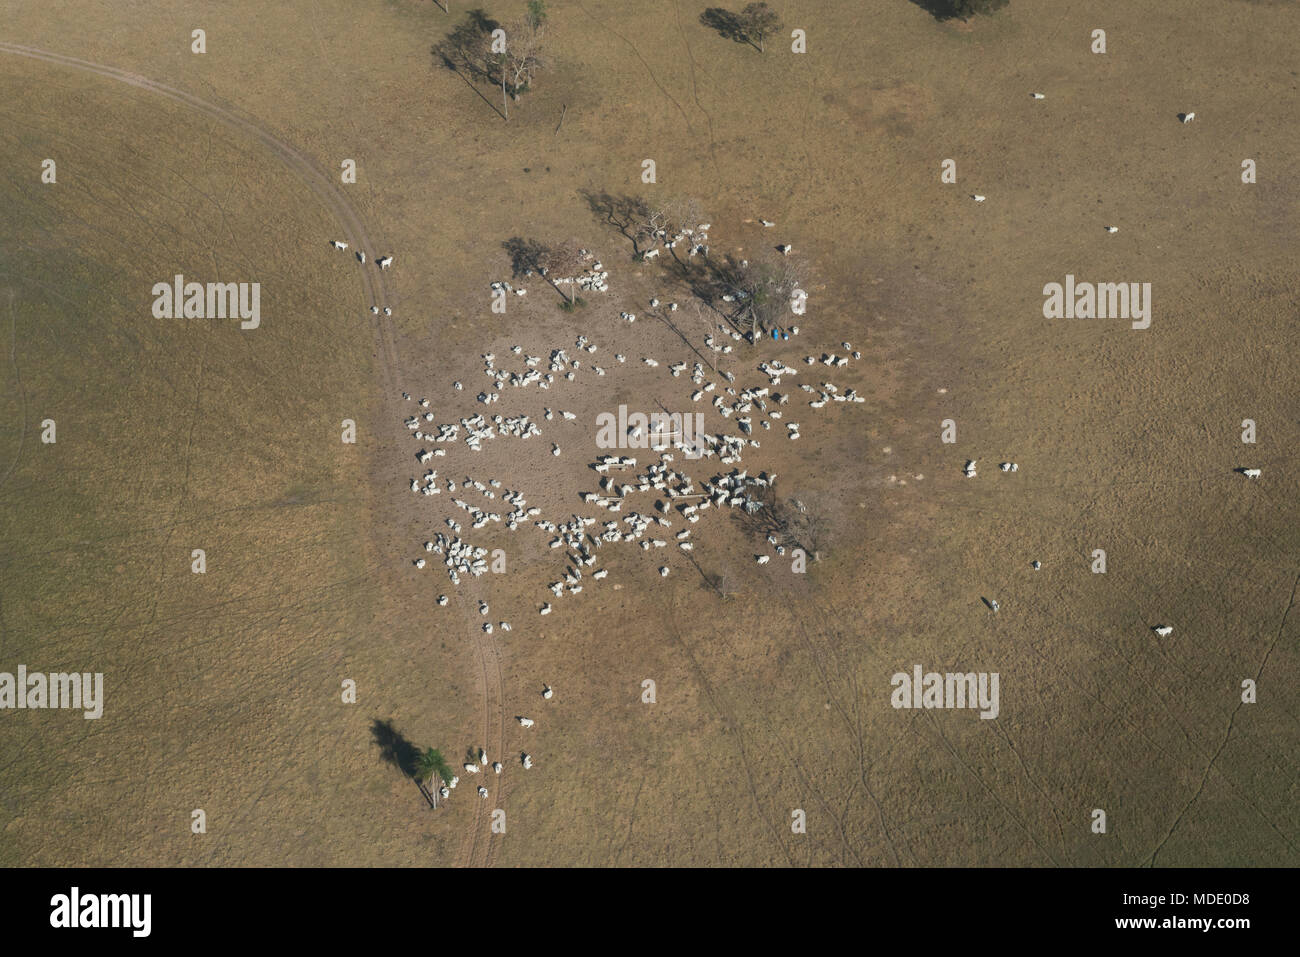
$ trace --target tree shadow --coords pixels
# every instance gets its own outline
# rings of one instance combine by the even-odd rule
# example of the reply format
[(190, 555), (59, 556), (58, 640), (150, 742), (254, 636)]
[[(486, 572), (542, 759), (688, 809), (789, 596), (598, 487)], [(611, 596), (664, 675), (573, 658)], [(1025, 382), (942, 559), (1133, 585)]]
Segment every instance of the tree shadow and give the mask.
[(593, 214), (602, 222), (614, 228), (631, 243), (634, 257), (641, 254), (640, 243), (643, 237), (643, 226), (650, 218), (650, 211), (647, 203), (642, 199), (629, 195), (616, 196), (607, 192), (584, 189), (578, 191), (587, 203)]
[(562, 277), (554, 274), (557, 269), (563, 271), (577, 266), (576, 243), (547, 244), (538, 240), (515, 236), (502, 242), (502, 247), (510, 258), (513, 279), (538, 276), (550, 285), (563, 301), (571, 306), (582, 301), (578, 299), (576, 287), (572, 294), (566, 293), (555, 280)]
[(909, 0), (914, 4), (931, 14), (935, 20), (941, 22), (959, 18), (954, 6), (953, 0)]
[(476, 80), (496, 86), (501, 82), (499, 59), (490, 53), (491, 33), (501, 26), (481, 9), (473, 9), (466, 14), (466, 19), (442, 40), (431, 47), (430, 52), (435, 62), (457, 75), (504, 120), (506, 114), (475, 85)]
[(701, 24), (708, 28), (715, 30), (721, 37), (741, 43), (749, 43), (749, 39), (745, 32), (741, 19), (738, 15), (722, 8), (712, 7), (705, 10), (700, 17)]
[(375, 719), (372, 725), (372, 737), (375, 744), (379, 747), (381, 760), (395, 767), (406, 776), (414, 779), (416, 772), (416, 763), (419, 750), (399, 732), (395, 728), (391, 720), (383, 721)]
[(541, 273), (548, 250), (546, 245), (538, 240), (515, 236), (502, 242), (502, 247), (510, 257), (512, 277), (516, 279)]

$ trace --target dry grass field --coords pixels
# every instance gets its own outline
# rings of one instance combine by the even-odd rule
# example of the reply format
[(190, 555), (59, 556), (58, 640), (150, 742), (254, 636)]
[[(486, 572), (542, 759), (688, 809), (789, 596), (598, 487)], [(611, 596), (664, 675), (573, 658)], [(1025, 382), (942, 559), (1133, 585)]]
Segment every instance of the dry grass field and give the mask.
[[(105, 712), (0, 711), (0, 865), (655, 866), (1236, 866), (1300, 864), (1300, 591), (1300, 397), (1296, 374), (1300, 228), (1299, 4), (1242, 0), (1169, 4), (1019, 0), (988, 19), (942, 22), (913, 0), (772, 0), (785, 26), (762, 54), (701, 24), (707, 3), (552, 0), (548, 66), (502, 121), (491, 88), (474, 88), (430, 53), (470, 9), (417, 0), (142, 2), (12, 0), (0, 36), (0, 669), (103, 671)], [(769, 385), (757, 364), (777, 358), (799, 370), (784, 417), (803, 426), (798, 443), (774, 420), (741, 467), (779, 475), (778, 496), (803, 500), (824, 525), (820, 559), (799, 575), (734, 513), (702, 512), (691, 553), (668, 549), (602, 548), (608, 579), (554, 599), (559, 556), (538, 529), (472, 531), (450, 498), (411, 495), (419, 446), (402, 422), (426, 395), (439, 425), (477, 414), (532, 417), (542, 436), (447, 447), (438, 479), (498, 479), (555, 522), (602, 513), (579, 497), (595, 489), (596, 415), (618, 409), (693, 411), (690, 381), (666, 369), (700, 350), (745, 386)], [(644, 261), (589, 202), (597, 195), (700, 202), (715, 251), (755, 257), (788, 242), (808, 268), (800, 335), (713, 354), (670, 256)], [(602, 259), (611, 287), (570, 312), (540, 280), (495, 314), (488, 284), (512, 277), (505, 239), (575, 240)], [(261, 323), (152, 317), (150, 287), (174, 276), (262, 283)], [(890, 678), (915, 666), (1000, 674), (1000, 714), (892, 708)], [(380, 745), (389, 727), (402, 748), (485, 749), (505, 770), (463, 780), (435, 812)], [(1152, 283), (1152, 321), (1043, 318), (1044, 284), (1079, 280)], [(584, 336), (599, 346), (572, 382), (504, 391), (494, 406), (478, 404), (486, 352), (507, 369)], [(439, 558), (422, 550), (453, 516), (473, 543), (506, 550), (508, 571), (451, 584)], [(813, 410), (796, 384), (826, 381), (866, 398)], [(802, 364), (848, 342), (862, 357), (839, 369)], [(397, 258), (383, 274), (352, 259), (356, 247)], [(650, 297), (684, 303), (671, 322), (651, 318)], [(699, 482), (728, 470), (715, 460), (683, 464)], [(484, 634), (478, 600), (513, 628)], [(488, 14), (510, 20), (523, 2), (490, 0)], [(807, 53), (789, 52), (793, 28), (807, 30)], [(40, 183), (43, 159), (57, 160), (57, 183)], [(1258, 443), (1242, 445), (1242, 419), (1257, 422)], [(1093, 29), (1107, 31), (1107, 53), (1089, 52)], [(357, 161), (357, 183), (339, 182), (343, 160)], [(206, 550), (206, 574), (191, 573), (192, 549)], [(1257, 681), (1258, 703), (1242, 703), (1242, 680)], [(701, 401), (711, 429), (735, 428)]]

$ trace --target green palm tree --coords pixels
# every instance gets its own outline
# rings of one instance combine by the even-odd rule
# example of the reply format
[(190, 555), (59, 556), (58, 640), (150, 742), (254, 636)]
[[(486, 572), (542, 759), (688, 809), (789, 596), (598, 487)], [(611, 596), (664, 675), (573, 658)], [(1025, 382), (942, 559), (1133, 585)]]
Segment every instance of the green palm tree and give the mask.
[(430, 748), (418, 755), (415, 768), (417, 780), (426, 781), (431, 790), (439, 786), (439, 780), (444, 783), (450, 781), (454, 775), (444, 757), (438, 749)]

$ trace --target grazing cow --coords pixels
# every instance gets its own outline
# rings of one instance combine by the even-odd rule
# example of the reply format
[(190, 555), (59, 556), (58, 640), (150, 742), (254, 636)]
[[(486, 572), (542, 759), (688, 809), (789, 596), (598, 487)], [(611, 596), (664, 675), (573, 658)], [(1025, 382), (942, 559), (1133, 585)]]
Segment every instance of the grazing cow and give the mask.
[(493, 772), (499, 775), (502, 771), (503, 767), (500, 762), (493, 762), (492, 766)]
[(348, 243), (339, 241), (330, 241), (333, 247), (338, 250), (346, 250), (348, 247)]
[(364, 251), (359, 250), (356, 255), (359, 261), (363, 264), (366, 262), (366, 255)]
[(760, 218), (759, 221), (761, 225), (766, 228), (776, 226), (775, 222)]
[(553, 689), (548, 685), (544, 685), (542, 693), (542, 698), (549, 700), (553, 695)]
[(1032, 92), (1030, 97), (1036, 100), (1041, 100), (1045, 98), (1044, 94), (1036, 92)]
[(529, 728), (533, 727), (535, 723), (534, 720), (521, 716), (517, 716), (516, 719), (521, 726), (525, 728)]
[(463, 766), (465, 771), (472, 774), (479, 773), (480, 769), (476, 764), (467, 762)]
[(531, 756), (527, 753), (521, 753), (521, 763), (525, 769), (531, 769), (532, 765), (532, 761)]
[(999, 469), (1003, 472), (1018, 472), (1018, 464), (1013, 462), (1004, 462), (999, 464)]
[(775, 249), (783, 255), (789, 255), (793, 248), (791, 244), (779, 244)]
[(1236, 469), (1239, 473), (1249, 478), (1257, 478), (1261, 476), (1262, 472), (1260, 468), (1243, 468), (1245, 467)]
[(1152, 629), (1157, 636), (1162, 637), (1166, 637), (1173, 633), (1173, 627), (1166, 625), (1154, 626)]
[(972, 194), (971, 197), (975, 202), (980, 203), (984, 202), (986, 200), (986, 196), (979, 194)]
[(381, 270), (386, 270), (393, 263), (393, 255), (388, 255), (375, 260)]
[(762, 565), (768, 564), (770, 560), (770, 556), (766, 555), (760, 555), (756, 556), (756, 560), (757, 564)]
[(485, 787), (480, 785), (478, 788), (478, 792), (481, 797), (486, 799), (488, 796), (488, 791)]
[(1107, 233), (1112, 234), (1119, 232), (1119, 227), (1115, 226), (1103, 226), (1104, 229)]
[(1191, 122), (1195, 117), (1195, 112), (1188, 112), (1186, 113), (1179, 114), (1179, 119), (1181, 123), (1186, 124)]

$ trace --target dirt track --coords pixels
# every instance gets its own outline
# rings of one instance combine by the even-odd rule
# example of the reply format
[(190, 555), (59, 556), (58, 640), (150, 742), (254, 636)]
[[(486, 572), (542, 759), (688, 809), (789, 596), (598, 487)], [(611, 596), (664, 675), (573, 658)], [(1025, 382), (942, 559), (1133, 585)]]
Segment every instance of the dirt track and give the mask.
[[(334, 214), (351, 251), (366, 250), (371, 261), (362, 265), (353, 254), (349, 256), (361, 278), (367, 312), (370, 304), (398, 308), (399, 301), (386, 286), (383, 272), (372, 264), (378, 252), (362, 219), (349, 202), (315, 164), (252, 119), (181, 90), (126, 71), (35, 48), (0, 42), (0, 53), (29, 58), (117, 81), (176, 101), (215, 118), (257, 140), (297, 176)], [(483, 739), (496, 741), (498, 759), (504, 758), (504, 728), (506, 720), (501, 682), (500, 653), (493, 638), (473, 627), (483, 719)], [(399, 423), (402, 411), (398, 384), (402, 379), (396, 341), (389, 323), (380, 319), (371, 323), (380, 357), (384, 403), (389, 423)], [(498, 843), (487, 836), (481, 801), (476, 798), (475, 825), (467, 831), (461, 866), (491, 866)], [(508, 790), (498, 779), (496, 806), (503, 806)], [(394, 435), (402, 436), (401, 429), (393, 428)]]

